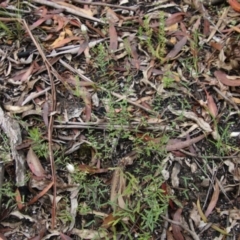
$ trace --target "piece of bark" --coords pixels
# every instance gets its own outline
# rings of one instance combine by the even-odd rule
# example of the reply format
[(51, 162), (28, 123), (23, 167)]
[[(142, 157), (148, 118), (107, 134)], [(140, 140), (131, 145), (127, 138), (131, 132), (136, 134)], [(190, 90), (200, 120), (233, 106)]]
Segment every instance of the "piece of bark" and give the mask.
[(20, 127), (17, 121), (5, 114), (1, 107), (0, 108), (0, 125), (2, 129), (9, 139), (12, 156), (13, 160), (15, 160), (16, 184), (18, 187), (26, 185), (25, 184), (25, 174), (26, 170), (25, 163), (25, 159), (24, 155), (22, 151), (18, 151), (16, 150), (16, 146), (22, 143), (22, 140)]

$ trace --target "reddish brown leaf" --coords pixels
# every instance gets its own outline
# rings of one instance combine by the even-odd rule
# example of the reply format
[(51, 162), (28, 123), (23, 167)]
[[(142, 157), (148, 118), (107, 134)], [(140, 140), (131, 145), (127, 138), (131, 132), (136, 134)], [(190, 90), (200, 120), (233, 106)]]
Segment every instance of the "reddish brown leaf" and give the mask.
[(173, 143), (172, 144), (171, 139), (166, 146), (166, 150), (168, 151), (172, 151), (182, 149), (190, 146), (195, 143), (196, 143), (204, 138), (206, 136), (203, 134), (199, 136), (192, 139), (191, 139), (184, 141)]
[(118, 46), (118, 39), (117, 32), (113, 23), (111, 21), (109, 24), (109, 34), (110, 40), (109, 49), (110, 51), (114, 51), (117, 50)]
[[(172, 229), (174, 238), (177, 240), (184, 240), (184, 238), (181, 232), (181, 227), (179, 225), (173, 224), (172, 225)], [(180, 223), (182, 210), (180, 207), (174, 214), (173, 216), (173, 220)]]
[(85, 41), (82, 43), (81, 44), (78, 51), (77, 56), (81, 55), (85, 50), (88, 46), (88, 41)]
[(209, 111), (212, 116), (215, 117), (218, 115), (218, 109), (214, 100), (212, 96), (205, 90), (205, 91), (207, 95), (207, 102)]
[(28, 80), (29, 76), (32, 74), (34, 66), (35, 63), (33, 62), (27, 70), (22, 76), (20, 81), (24, 81)]
[(210, 23), (208, 19), (204, 19), (204, 27), (203, 32), (204, 36), (209, 36), (210, 32)]
[(31, 31), (36, 28), (40, 26), (41, 24), (47, 20), (52, 18), (53, 17), (52, 13), (51, 15), (47, 15), (44, 17), (38, 20), (32, 24), (29, 28)]
[(54, 21), (58, 23), (58, 26), (51, 30), (54, 32), (59, 32), (62, 28), (63, 30), (63, 27), (67, 25), (68, 21), (68, 19), (62, 16), (58, 15), (54, 15), (53, 17)]
[(111, 213), (106, 217), (104, 219), (101, 227), (108, 229), (108, 228), (112, 226), (113, 222), (117, 220), (119, 217), (114, 217), (112, 213)]
[(91, 101), (91, 96), (87, 89), (88, 88), (82, 87), (78, 90), (80, 91), (80, 96), (83, 100), (85, 104), (85, 111), (86, 119), (84, 120), (89, 121), (91, 118), (91, 112), (92, 108), (91, 110), (92, 106)]
[(183, 46), (185, 46), (185, 45), (187, 42), (187, 38), (185, 35), (174, 47), (167, 55), (165, 60), (168, 60), (177, 56), (177, 54), (181, 51)]
[(30, 148), (27, 155), (27, 162), (29, 167), (35, 176), (40, 177), (46, 176), (45, 175), (45, 171), (42, 166), (39, 159), (35, 153), (34, 152), (32, 148)]
[(236, 0), (229, 0), (228, 2), (233, 9), (238, 12), (240, 12), (240, 3)]
[(16, 190), (15, 194), (16, 193), (15, 197), (18, 209), (20, 210), (23, 209), (24, 205), (23, 206), (21, 195), (18, 189), (16, 189)]
[(214, 187), (214, 190), (211, 200), (205, 213), (205, 216), (208, 217), (211, 213), (212, 211), (215, 207), (217, 203), (219, 197), (220, 191), (219, 186), (217, 182), (217, 180)]
[(74, 240), (72, 238), (62, 233), (60, 233), (61, 239), (64, 240)]
[(16, 146), (16, 150), (20, 150), (25, 149), (30, 147), (33, 142), (32, 140), (26, 140), (20, 144)]
[(135, 45), (130, 45), (130, 42), (129, 44), (131, 48), (131, 56), (133, 57), (136, 69), (139, 69), (140, 67), (140, 62), (139, 57), (137, 51), (137, 49)]
[[(164, 192), (164, 196), (165, 195), (169, 197), (170, 196), (168, 190), (168, 186), (166, 182), (163, 182), (161, 186), (161, 188)], [(174, 208), (173, 202), (171, 198), (169, 198), (169, 207), (170, 205), (171, 209), (175, 209)]]
[(7, 240), (7, 239), (1, 232), (0, 235), (0, 240)]
[(232, 80), (228, 79), (227, 74), (226, 74), (223, 72), (219, 70), (218, 70), (214, 72), (214, 75), (217, 79), (218, 80), (225, 85), (230, 86), (240, 86), (240, 80)]
[(39, 197), (40, 198), (47, 193), (49, 189), (53, 186), (54, 182), (52, 182), (54, 181), (50, 182), (50, 184), (46, 187), (39, 193), (29, 201), (27, 205), (29, 205), (34, 204), (37, 200), (38, 202)]
[(179, 13), (175, 13), (170, 16), (166, 21), (165, 24), (166, 26), (170, 26), (176, 23), (181, 22), (186, 14), (187, 13), (181, 12), (177, 12)]

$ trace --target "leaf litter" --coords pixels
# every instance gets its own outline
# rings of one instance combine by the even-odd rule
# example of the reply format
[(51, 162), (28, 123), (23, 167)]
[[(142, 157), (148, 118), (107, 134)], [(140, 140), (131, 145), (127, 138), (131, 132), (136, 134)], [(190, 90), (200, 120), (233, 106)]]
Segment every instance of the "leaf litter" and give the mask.
[(0, 84), (1, 107), (0, 112), (0, 171), (1, 176), (0, 187), (0, 239), (7, 239), (227, 239), (236, 239), (240, 236), (239, 197), (239, 132), (240, 75), (239, 71), (240, 47), (238, 42), (240, 5), (236, 0), (226, 1), (205, 1), (150, 1), (111, 1), (103, 2), (34, 0), (29, 2), (7, 1), (1, 3), (0, 22)]

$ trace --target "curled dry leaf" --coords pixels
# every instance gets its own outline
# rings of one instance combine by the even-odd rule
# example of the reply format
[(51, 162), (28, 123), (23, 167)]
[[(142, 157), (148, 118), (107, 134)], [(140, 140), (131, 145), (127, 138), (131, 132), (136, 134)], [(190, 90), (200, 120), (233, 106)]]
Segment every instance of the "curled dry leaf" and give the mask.
[(201, 118), (197, 117), (197, 115), (193, 112), (189, 112), (181, 110), (175, 110), (170, 106), (167, 108), (174, 114), (179, 116), (182, 115), (185, 117), (194, 121), (198, 124), (198, 126), (208, 133), (212, 132), (212, 130), (209, 124), (206, 122)]
[(6, 104), (4, 104), (4, 109), (11, 112), (12, 113), (18, 114), (19, 113), (24, 113), (22, 112), (28, 111), (34, 108), (34, 105), (30, 104), (32, 105), (19, 106), (15, 106)]
[(23, 214), (17, 210), (14, 211), (9, 214), (13, 216), (14, 216), (20, 219), (25, 219), (29, 221), (34, 223), (35, 221), (36, 223), (36, 220), (28, 215)]

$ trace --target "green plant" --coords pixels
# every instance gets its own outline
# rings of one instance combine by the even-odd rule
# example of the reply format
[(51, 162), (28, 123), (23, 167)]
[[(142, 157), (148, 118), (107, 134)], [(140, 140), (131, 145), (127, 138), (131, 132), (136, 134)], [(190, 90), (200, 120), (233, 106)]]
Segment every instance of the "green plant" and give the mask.
[(198, 57), (198, 53), (200, 49), (199, 43), (199, 39), (200, 35), (198, 31), (199, 30), (195, 30), (193, 33), (193, 38), (190, 42), (190, 46), (192, 54), (193, 60), (193, 65), (196, 73), (198, 73), (199, 72), (198, 67), (198, 61), (199, 61)]
[(144, 45), (145, 42), (147, 47), (149, 53), (151, 53), (153, 57), (158, 59), (162, 62), (165, 54), (166, 41), (165, 32), (165, 27), (164, 12), (160, 11), (159, 14), (159, 26), (158, 31), (157, 38), (154, 39), (153, 29), (150, 26), (150, 20), (151, 20), (147, 15), (145, 18), (143, 22), (143, 26), (138, 28), (138, 34), (140, 41), (140, 45)]
[(61, 211), (58, 213), (58, 218), (65, 224), (72, 221), (72, 216), (68, 209), (65, 209)]
[(33, 129), (29, 129), (29, 139), (32, 140), (32, 147), (34, 151), (37, 155), (37, 156), (47, 158), (48, 154), (48, 146), (46, 142), (44, 140), (42, 136), (42, 134), (39, 129), (40, 128), (31, 128)]
[(105, 72), (110, 61), (109, 60), (108, 51), (106, 46), (102, 43), (101, 43), (97, 45), (97, 47), (93, 49), (93, 53), (94, 52), (96, 56), (94, 61), (96, 68), (98, 68), (100, 71), (100, 73), (105, 73)]
[(2, 31), (0, 37), (7, 36), (10, 38), (11, 38), (13, 33), (12, 32), (6, 24), (1, 21), (0, 22), (0, 29), (2, 29)]
[(2, 162), (6, 162), (11, 161), (11, 153), (8, 139), (6, 135), (0, 131), (0, 161)]
[(14, 188), (13, 183), (9, 182), (5, 182), (0, 189), (0, 196), (3, 197), (7, 198), (7, 202), (6, 200), (4, 203), (6, 209), (10, 207), (13, 207), (15, 204), (15, 200), (16, 194), (13, 189)]

